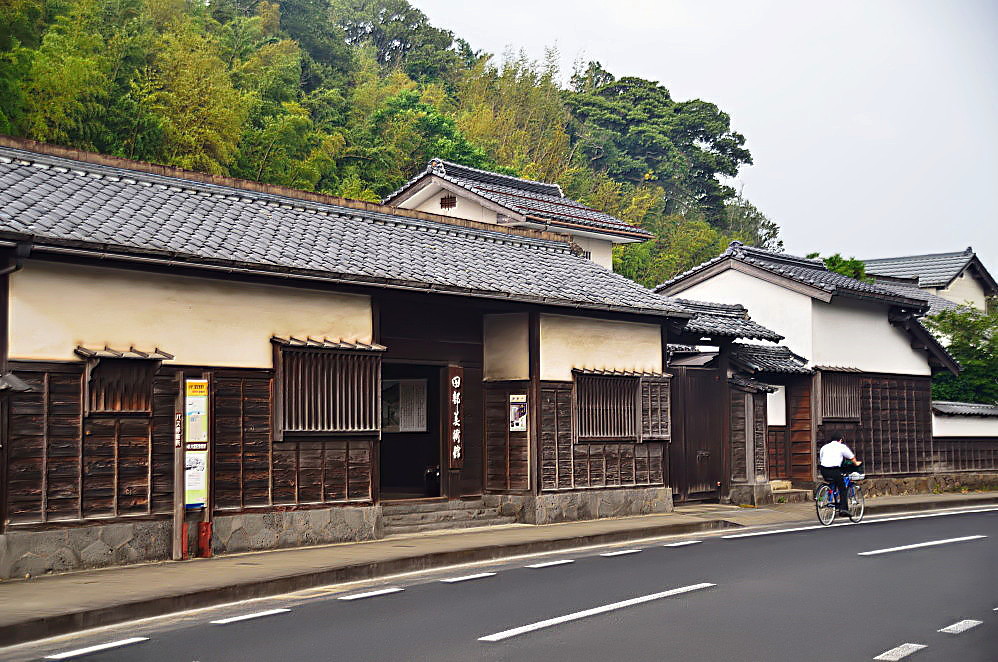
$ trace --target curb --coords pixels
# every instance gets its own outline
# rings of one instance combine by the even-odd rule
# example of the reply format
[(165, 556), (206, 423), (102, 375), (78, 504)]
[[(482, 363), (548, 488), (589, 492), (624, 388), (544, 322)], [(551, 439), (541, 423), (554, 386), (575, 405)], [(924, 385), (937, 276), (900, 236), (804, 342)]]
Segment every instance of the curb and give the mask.
[(998, 496), (986, 494), (968, 494), (961, 498), (948, 500), (942, 503), (925, 501), (905, 504), (871, 504), (866, 507), (865, 514), (886, 514), (900, 512), (937, 510), (975, 506), (993, 505), (998, 504)]
[(49, 637), (197, 608), (209, 607), (231, 602), (272, 596), (330, 584), (372, 579), (401, 573), (433, 569), (459, 564), (502, 559), (513, 556), (672, 535), (739, 527), (739, 525), (722, 519), (713, 519), (699, 522), (668, 524), (590, 535), (577, 535), (560, 538), (446, 551), (330, 568), (308, 573), (254, 580), (232, 585), (152, 598), (106, 607), (88, 609), (0, 626), (0, 646), (10, 646)]

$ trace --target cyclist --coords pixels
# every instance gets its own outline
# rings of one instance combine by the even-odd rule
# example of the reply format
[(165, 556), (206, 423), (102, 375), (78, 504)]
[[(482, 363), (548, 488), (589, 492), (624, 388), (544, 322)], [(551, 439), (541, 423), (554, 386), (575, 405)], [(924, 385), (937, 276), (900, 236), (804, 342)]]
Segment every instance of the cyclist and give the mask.
[(849, 516), (848, 503), (848, 495), (843, 476), (850, 471), (852, 466), (858, 467), (861, 463), (845, 443), (841, 434), (833, 434), (828, 442), (819, 449), (819, 469), (823, 479), (835, 486), (838, 492), (838, 514)]

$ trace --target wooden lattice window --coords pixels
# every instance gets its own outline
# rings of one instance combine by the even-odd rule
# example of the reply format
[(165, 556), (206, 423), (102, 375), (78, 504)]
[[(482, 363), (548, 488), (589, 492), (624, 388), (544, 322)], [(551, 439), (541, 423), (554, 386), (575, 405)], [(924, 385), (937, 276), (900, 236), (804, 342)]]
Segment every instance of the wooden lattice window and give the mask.
[(640, 408), (639, 404), (640, 378), (630, 377), (576, 374), (576, 403), (578, 438), (581, 441), (638, 441), (640, 433)]
[(859, 374), (853, 373), (833, 373), (823, 372), (821, 376), (822, 394), (822, 418), (827, 419), (835, 419), (858, 420), (860, 416), (860, 385)]
[(440, 209), (451, 209), (455, 208), (457, 203), (456, 196), (452, 195), (448, 195), (440, 198)]
[(339, 433), (376, 434), (380, 429), (380, 382), (381, 354), (373, 351), (342, 351), (310, 346), (294, 347), (279, 347), (277, 359), (278, 419), (276, 429), (277, 436)]
[(670, 414), (671, 398), (671, 388), (669, 376), (660, 377), (644, 377), (640, 379), (641, 409), (641, 420), (642, 440), (664, 441), (671, 439), (671, 418)]
[(103, 358), (88, 363), (87, 378), (87, 414), (148, 414), (152, 412), (153, 379), (160, 364), (158, 360)]

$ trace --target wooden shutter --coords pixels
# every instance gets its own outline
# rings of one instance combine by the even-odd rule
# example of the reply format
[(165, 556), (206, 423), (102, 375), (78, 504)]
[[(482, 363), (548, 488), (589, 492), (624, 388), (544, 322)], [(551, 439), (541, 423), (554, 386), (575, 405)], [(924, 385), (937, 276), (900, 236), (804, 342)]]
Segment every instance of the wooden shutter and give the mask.
[(669, 440), (671, 436), (671, 419), (670, 415), (671, 407), (671, 388), (669, 376), (647, 378), (641, 378), (641, 420), (642, 440)]
[(87, 414), (137, 413), (152, 413), (152, 391), (153, 379), (160, 363), (153, 360), (101, 358), (88, 366), (87, 391)]
[(827, 419), (860, 419), (860, 384), (859, 375), (854, 373), (831, 373), (823, 372), (821, 376), (822, 392), (822, 418)]
[(285, 348), (280, 349), (280, 428), (285, 433), (377, 433), (380, 429), (380, 354), (308, 348)]

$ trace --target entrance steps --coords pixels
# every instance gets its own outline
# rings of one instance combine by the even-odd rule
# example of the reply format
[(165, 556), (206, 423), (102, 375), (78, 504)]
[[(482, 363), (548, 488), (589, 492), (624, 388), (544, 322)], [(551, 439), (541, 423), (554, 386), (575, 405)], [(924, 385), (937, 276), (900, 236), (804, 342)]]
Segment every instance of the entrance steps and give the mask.
[(515, 516), (502, 516), (497, 509), (486, 506), (481, 498), (443, 501), (408, 501), (383, 503), (382, 512), (384, 531), (385, 536), (440, 530), (478, 527), (511, 524), (516, 522)]
[(813, 494), (811, 490), (793, 488), (791, 480), (771, 480), (770, 485), (772, 489), (773, 498), (775, 503), (802, 503), (811, 500)]

